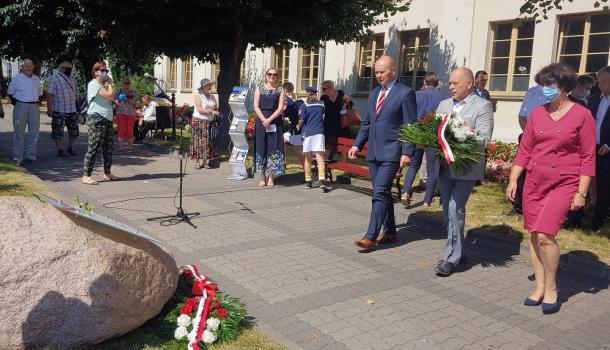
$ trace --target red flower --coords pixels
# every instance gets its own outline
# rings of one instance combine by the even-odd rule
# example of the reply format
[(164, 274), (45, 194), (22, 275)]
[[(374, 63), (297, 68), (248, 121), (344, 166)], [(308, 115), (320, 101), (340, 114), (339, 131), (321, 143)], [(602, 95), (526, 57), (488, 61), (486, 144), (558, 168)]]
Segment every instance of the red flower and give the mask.
[(221, 304), (217, 299), (214, 300), (215, 304), (215, 309), (222, 309)]
[(225, 309), (221, 308), (220, 308), (216, 310), (216, 312), (219, 318), (223, 319), (227, 317), (227, 311)]
[(191, 316), (193, 312), (193, 307), (185, 304), (185, 305), (180, 308), (179, 314), (185, 314), (189, 316)]

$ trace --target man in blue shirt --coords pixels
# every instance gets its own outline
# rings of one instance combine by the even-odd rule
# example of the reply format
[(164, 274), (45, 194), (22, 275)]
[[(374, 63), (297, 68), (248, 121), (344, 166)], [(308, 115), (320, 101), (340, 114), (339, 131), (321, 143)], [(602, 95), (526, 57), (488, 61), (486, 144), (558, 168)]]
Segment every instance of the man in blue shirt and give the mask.
[[(427, 172), (426, 185), (426, 189), (423, 206), (428, 208), (431, 204), (436, 186), (436, 168), (438, 161), (436, 156), (436, 152), (432, 149), (415, 149), (406, 176), (403, 189), (403, 193), (401, 197), (401, 202), (406, 208), (410, 207), (412, 192), (412, 185), (417, 173), (421, 167), (424, 154), (426, 155), (426, 168)], [(439, 80), (437, 74), (433, 72), (427, 72), (424, 77), (423, 88), (416, 92), (417, 118), (421, 119), (431, 112), (435, 112), (440, 102), (444, 99), (442, 93), (438, 90)]]
[(325, 161), (324, 163), (325, 149), (324, 122), (325, 110), (324, 104), (317, 99), (317, 91), (313, 86), (306, 89), (307, 95), (307, 100), (302, 106), (299, 112), (299, 121), (296, 129), (301, 131), (303, 141), (304, 167), (306, 185), (307, 189), (312, 187), (312, 180), (311, 167), (314, 154), (317, 164), (320, 187), (325, 193), (330, 191), (331, 187), (325, 178)]

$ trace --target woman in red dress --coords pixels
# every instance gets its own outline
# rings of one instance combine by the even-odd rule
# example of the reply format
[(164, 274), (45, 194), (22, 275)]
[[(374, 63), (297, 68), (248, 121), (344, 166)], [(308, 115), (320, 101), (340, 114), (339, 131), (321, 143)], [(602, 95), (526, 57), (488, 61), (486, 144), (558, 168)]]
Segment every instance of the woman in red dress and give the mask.
[(518, 177), (527, 168), (527, 175), (523, 193), (524, 228), (531, 233), (530, 246), (530, 254), (536, 281), (535, 289), (523, 303), (528, 306), (542, 305), (543, 314), (558, 312), (559, 306), (555, 277), (559, 261), (560, 251), (555, 237), (567, 215), (569, 210), (575, 211), (583, 207), (591, 178), (595, 173), (595, 121), (588, 109), (570, 101), (568, 93), (576, 87), (577, 79), (573, 70), (567, 65), (556, 63), (545, 67), (535, 76), (535, 81), (542, 86), (543, 92), (549, 103), (535, 108), (528, 121), (511, 173), (506, 193), (509, 200), (514, 201)]

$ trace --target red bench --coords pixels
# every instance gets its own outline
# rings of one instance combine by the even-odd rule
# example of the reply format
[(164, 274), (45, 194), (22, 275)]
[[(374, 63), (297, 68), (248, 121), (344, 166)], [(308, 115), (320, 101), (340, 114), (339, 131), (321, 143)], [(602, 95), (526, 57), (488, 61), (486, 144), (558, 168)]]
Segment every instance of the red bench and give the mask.
[[(332, 169), (340, 170), (349, 173), (365, 177), (371, 177), (367, 166), (356, 164), (347, 156), (348, 152), (354, 144), (354, 139), (339, 137), (337, 150), (341, 155), (341, 160), (327, 163), (326, 166), (330, 175), (330, 179), (332, 182)], [(395, 175), (395, 182), (399, 198), (402, 192), (400, 184), (400, 180), (402, 176), (402, 166)], [(368, 151), (368, 146), (366, 143), (361, 151), (357, 152), (357, 156), (361, 158), (366, 158)]]

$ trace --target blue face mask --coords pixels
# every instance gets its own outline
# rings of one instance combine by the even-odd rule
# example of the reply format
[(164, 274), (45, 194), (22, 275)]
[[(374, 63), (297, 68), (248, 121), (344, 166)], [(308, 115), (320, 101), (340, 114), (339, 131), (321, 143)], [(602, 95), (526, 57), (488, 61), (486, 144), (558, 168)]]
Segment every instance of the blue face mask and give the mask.
[(558, 89), (554, 85), (551, 85), (547, 86), (542, 86), (542, 93), (545, 98), (549, 101), (551, 102), (555, 100), (560, 94)]

